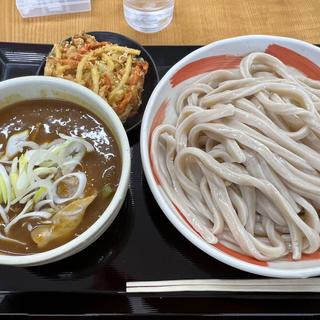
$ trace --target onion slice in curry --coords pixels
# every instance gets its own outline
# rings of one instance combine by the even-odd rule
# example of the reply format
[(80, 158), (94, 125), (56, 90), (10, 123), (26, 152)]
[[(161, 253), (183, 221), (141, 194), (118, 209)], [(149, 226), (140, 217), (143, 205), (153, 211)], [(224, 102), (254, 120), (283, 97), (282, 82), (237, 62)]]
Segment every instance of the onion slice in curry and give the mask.
[(97, 194), (95, 194), (88, 197), (81, 199), (76, 200), (70, 203), (54, 215), (52, 219), (52, 225), (41, 225), (36, 228), (31, 232), (31, 236), (33, 240), (40, 248), (45, 246), (51, 241), (69, 234), (79, 225), (85, 212), (85, 211), (95, 198)]

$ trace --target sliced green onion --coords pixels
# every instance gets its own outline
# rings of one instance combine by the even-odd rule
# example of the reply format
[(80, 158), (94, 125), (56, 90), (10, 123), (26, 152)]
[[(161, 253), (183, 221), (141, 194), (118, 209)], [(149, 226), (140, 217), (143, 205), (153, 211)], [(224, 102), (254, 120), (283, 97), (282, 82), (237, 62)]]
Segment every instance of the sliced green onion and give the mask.
[(29, 136), (29, 130), (24, 130), (24, 131), (14, 134), (10, 136), (7, 142), (6, 149), (6, 157), (10, 159), (16, 155), (17, 153), (22, 152), (21, 142), (22, 142), (26, 141)]
[[(1, 163), (0, 165), (0, 186), (2, 197), (3, 202), (9, 206), (10, 206), (11, 196), (11, 186), (9, 177), (7, 172), (5, 168)], [(6, 208), (9, 209), (9, 208), (10, 207)]]
[(102, 197), (107, 199), (113, 196), (115, 192), (115, 189), (109, 184), (105, 184), (101, 190), (100, 193)]
[(9, 237), (7, 237), (0, 233), (0, 240), (2, 240), (6, 241), (11, 242), (25, 246), (26, 246), (26, 243), (20, 241)]
[(52, 187), (52, 183), (50, 180), (42, 179), (42, 180), (34, 182), (33, 184), (28, 186), (23, 193), (18, 196), (13, 200), (12, 201), (12, 205), (16, 204), (17, 203), (26, 196), (30, 193), (35, 192), (38, 188), (43, 187), (47, 189), (48, 191), (48, 196), (52, 197), (52, 193), (51, 191)]
[(68, 141), (74, 141), (78, 142), (82, 144), (86, 147), (87, 152), (92, 152), (94, 149), (94, 147), (88, 142), (83, 138), (82, 138), (75, 136), (68, 136), (64, 134), (60, 133), (59, 132), (59, 136), (64, 139)]
[(35, 208), (33, 208), (37, 211), (38, 211), (43, 207), (49, 205), (52, 207), (54, 206), (54, 204), (52, 200), (48, 199), (39, 201), (35, 204)]
[(43, 197), (46, 195), (47, 192), (47, 189), (43, 187), (40, 187), (36, 193), (35, 194), (33, 198), (34, 203), (40, 202), (38, 201), (44, 198)]
[(40, 148), (39, 144), (36, 143), (32, 141), (23, 141), (25, 142), (20, 142), (19, 145), (20, 148), (29, 147), (31, 149), (38, 149)]
[(12, 196), (13, 198), (17, 195), (16, 186), (18, 178), (18, 168), (17, 170), (18, 163), (18, 159), (16, 156), (13, 160), (10, 173), (9, 176), (12, 189)]
[(53, 174), (54, 176), (57, 173), (58, 169), (54, 167), (40, 167), (33, 170), (33, 171), (35, 175), (36, 176), (38, 177), (45, 176)]
[(26, 171), (24, 171), (19, 174), (16, 184), (16, 196), (18, 197), (22, 194), (23, 194), (26, 189), (27, 189), (30, 184), (30, 182), (27, 175)]
[(3, 207), (0, 205), (0, 215), (4, 223), (7, 224), (9, 223), (9, 218)]
[(11, 228), (16, 222), (20, 220), (20, 219), (26, 212), (32, 208), (33, 204), (32, 200), (29, 200), (21, 212), (15, 217), (6, 225), (4, 229), (6, 235), (7, 234), (9, 233)]
[[(77, 198), (81, 197), (85, 188), (87, 180), (86, 175), (82, 172), (74, 172), (76, 173), (71, 173), (63, 176), (56, 180), (53, 184), (53, 199), (55, 203), (60, 204), (64, 203)], [(68, 197), (60, 197), (57, 193), (57, 189), (59, 184), (65, 179), (69, 178), (72, 177), (76, 177), (78, 181), (78, 185), (76, 190), (72, 196)]]
[(52, 214), (46, 211), (32, 211), (34, 212), (29, 212), (22, 215), (21, 216), (19, 215), (12, 220), (11, 220), (9, 224), (5, 227), (6, 233), (10, 233), (9, 232), (13, 225), (17, 223), (19, 221), (26, 218), (40, 218), (49, 219), (52, 215)]

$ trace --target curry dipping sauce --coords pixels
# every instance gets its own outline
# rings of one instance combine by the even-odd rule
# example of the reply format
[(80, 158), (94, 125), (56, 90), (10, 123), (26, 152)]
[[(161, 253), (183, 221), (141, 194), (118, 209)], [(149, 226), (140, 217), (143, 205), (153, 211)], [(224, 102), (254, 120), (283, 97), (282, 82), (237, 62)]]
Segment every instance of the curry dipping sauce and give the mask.
[[(33, 198), (29, 197), (30, 205), (29, 211), (36, 212), (43, 211), (46, 207), (50, 213), (21, 219), (11, 226), (10, 230), (5, 230), (7, 224), (1, 214), (0, 221), (0, 230), (2, 235), (16, 241), (8, 241), (0, 237), (0, 253), (14, 255), (21, 255), (32, 254), (49, 250), (57, 247), (67, 242), (81, 234), (95, 222), (108, 206), (112, 199), (119, 182), (121, 173), (121, 157), (117, 143), (112, 133), (97, 116), (80, 106), (66, 101), (41, 99), (20, 102), (6, 107), (0, 111), (0, 150), (2, 157), (6, 153), (8, 138), (20, 132), (28, 132), (28, 142), (15, 156), (18, 160), (20, 170), (23, 162), (20, 155), (32, 149), (33, 143), (45, 146), (49, 149), (50, 143), (55, 143), (55, 151), (65, 144), (70, 153), (68, 165), (74, 165), (73, 173), (67, 173), (64, 181), (56, 185), (56, 205), (50, 207), (49, 197), (40, 199), (46, 193), (41, 193), (44, 189), (35, 188)], [(72, 231), (68, 230), (68, 224), (61, 228), (67, 232), (57, 237), (52, 237), (49, 242), (36, 243), (31, 236), (33, 231), (43, 229), (45, 235), (51, 232), (53, 217), (66, 206), (73, 202), (78, 205), (82, 198), (91, 199), (86, 204), (84, 213), (76, 226)], [(43, 179), (61, 179), (61, 168), (52, 168), (51, 159), (46, 159), (47, 167), (44, 175), (38, 175)], [(61, 140), (62, 134), (66, 135), (71, 138), (76, 137), (83, 138), (80, 144), (89, 142), (93, 148), (90, 152), (85, 152), (76, 144), (70, 152), (70, 142), (75, 140)], [(27, 204), (18, 202), (12, 205), (7, 213), (10, 221), (19, 214)], [(86, 176), (84, 189), (77, 199), (72, 198), (72, 192), (84, 181), (76, 178), (79, 171), (82, 177)], [(41, 209), (35, 210), (32, 200), (36, 198), (46, 204)], [(78, 163), (72, 160), (73, 152), (77, 153), (81, 151), (83, 155)], [(13, 161), (13, 157), (8, 159), (8, 163), (2, 162), (3, 167), (7, 168), (9, 177), (10, 166)], [(73, 212), (67, 212), (71, 220), (81, 211), (77, 210)], [(35, 166), (34, 172), (40, 172), (40, 168)], [(3, 202), (1, 206), (4, 210), (7, 204)], [(69, 197), (71, 201), (64, 201)], [(47, 152), (41, 152), (45, 156)], [(51, 214), (50, 219), (46, 216)]]

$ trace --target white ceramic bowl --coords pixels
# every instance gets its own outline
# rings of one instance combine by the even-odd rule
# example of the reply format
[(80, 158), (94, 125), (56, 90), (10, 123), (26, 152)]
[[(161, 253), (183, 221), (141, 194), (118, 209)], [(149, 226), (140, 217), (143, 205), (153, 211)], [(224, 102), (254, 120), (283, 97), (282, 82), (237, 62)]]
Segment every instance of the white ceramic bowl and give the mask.
[(266, 51), (276, 56), (285, 63), (301, 70), (308, 75), (313, 75), (320, 80), (320, 49), (310, 44), (298, 40), (282, 37), (253, 35), (233, 38), (214, 42), (193, 52), (174, 65), (162, 79), (150, 97), (143, 119), (141, 130), (141, 153), (144, 170), (148, 183), (155, 198), (161, 208), (173, 225), (189, 240), (200, 249), (209, 255), (233, 267), (253, 273), (272, 277), (299, 278), (320, 275), (320, 252), (305, 257), (299, 261), (286, 261), (262, 262), (234, 252), (220, 245), (212, 245), (204, 241), (184, 220), (177, 211), (156, 180), (150, 163), (149, 146), (150, 136), (155, 126), (161, 123), (169, 123), (174, 116), (174, 104), (178, 95), (186, 85), (192, 83), (196, 77), (207, 72), (218, 69), (230, 68), (233, 64), (232, 58), (225, 56), (243, 56), (255, 51), (262, 52)]
[(18, 101), (44, 98), (70, 101), (82, 106), (97, 115), (106, 125), (110, 129), (118, 143), (121, 155), (122, 161), (120, 182), (112, 201), (97, 221), (79, 236), (63, 245), (48, 251), (31, 255), (21, 256), (0, 255), (0, 264), (26, 266), (46, 264), (73, 255), (86, 247), (96, 240), (110, 225), (117, 215), (125, 199), (128, 187), (130, 171), (130, 149), (128, 139), (126, 133), (122, 124), (118, 117), (111, 107), (101, 98), (90, 90), (82, 86), (67, 80), (52, 77), (36, 76), (29, 76), (4, 81), (0, 83), (0, 109)]

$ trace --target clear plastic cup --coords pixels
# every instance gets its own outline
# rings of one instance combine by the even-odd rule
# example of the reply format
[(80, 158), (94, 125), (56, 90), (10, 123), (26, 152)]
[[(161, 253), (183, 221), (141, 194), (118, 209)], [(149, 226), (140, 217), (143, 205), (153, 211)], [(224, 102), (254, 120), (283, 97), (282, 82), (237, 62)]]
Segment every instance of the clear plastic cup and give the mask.
[(146, 33), (150, 33), (157, 32), (165, 28), (169, 25), (172, 20), (174, 8), (174, 0), (123, 0), (124, 14), (126, 20), (129, 25), (134, 29), (138, 31)]

